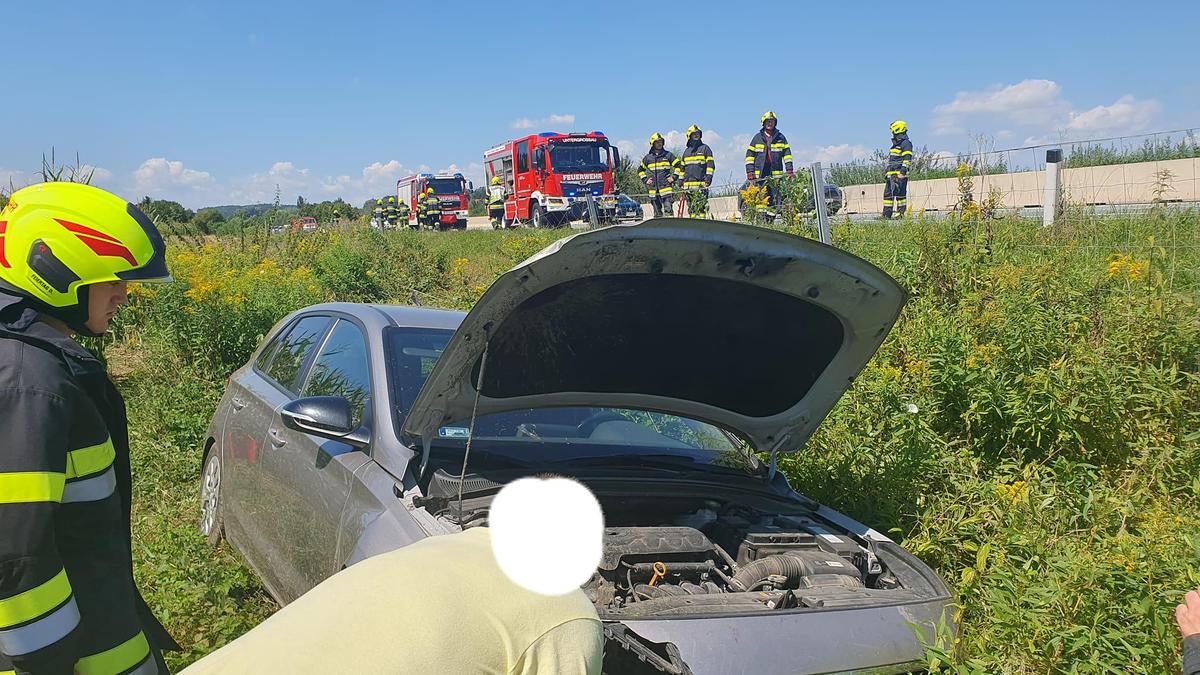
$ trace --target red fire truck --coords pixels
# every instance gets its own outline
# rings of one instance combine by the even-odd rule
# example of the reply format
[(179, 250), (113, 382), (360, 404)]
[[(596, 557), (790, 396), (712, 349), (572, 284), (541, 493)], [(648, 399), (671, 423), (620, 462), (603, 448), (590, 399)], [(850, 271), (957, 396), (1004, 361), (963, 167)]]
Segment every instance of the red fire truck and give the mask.
[(441, 213), (438, 223), (439, 230), (451, 227), (466, 229), (469, 206), (469, 193), (473, 186), (461, 173), (424, 173), (400, 179), (397, 183), (397, 201), (409, 204), (409, 225), (417, 228), (418, 202), (428, 187), (432, 187), (441, 205)]
[(507, 192), (505, 204), (505, 226), (518, 220), (536, 227), (561, 226), (577, 219), (588, 219), (587, 198), (590, 193), (596, 207), (598, 219), (604, 222), (615, 221), (616, 205), (614, 171), (619, 162), (619, 152), (600, 131), (587, 133), (568, 133), (545, 132), (511, 140), (487, 150), (484, 155), (486, 182), (490, 185), (492, 176), (499, 176)]

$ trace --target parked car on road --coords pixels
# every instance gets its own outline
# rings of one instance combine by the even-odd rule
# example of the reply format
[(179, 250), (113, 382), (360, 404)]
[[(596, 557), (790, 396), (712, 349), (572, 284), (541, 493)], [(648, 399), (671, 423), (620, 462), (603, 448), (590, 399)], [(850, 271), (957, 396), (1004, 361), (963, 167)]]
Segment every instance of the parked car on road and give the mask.
[(595, 574), (583, 587), (606, 627), (606, 672), (631, 672), (657, 661), (661, 672), (740, 673), (909, 672), (920, 668), (924, 651), (917, 630), (930, 634), (941, 619), (954, 631), (949, 589), (930, 568), (881, 533), (795, 491), (775, 467), (779, 454), (807, 451), (804, 444), (875, 352), (899, 315), (906, 294), (889, 275), (855, 256), (804, 238), (741, 224), (668, 218), (589, 231), (561, 240), (500, 277), (467, 314), (423, 308), (338, 303), (309, 306), (282, 319), (247, 363), (232, 375), (210, 425), (202, 459), (201, 530), (214, 544), (224, 533), (279, 602), (288, 603), (348, 564), (422, 539), (487, 525), (489, 502), (507, 481), (548, 472), (570, 476), (589, 486), (603, 506), (606, 524), (603, 554)]
[(623, 193), (617, 194), (617, 206), (616, 215), (618, 222), (629, 220), (634, 220), (639, 221), (643, 219), (643, 210), (640, 204), (635, 200)]

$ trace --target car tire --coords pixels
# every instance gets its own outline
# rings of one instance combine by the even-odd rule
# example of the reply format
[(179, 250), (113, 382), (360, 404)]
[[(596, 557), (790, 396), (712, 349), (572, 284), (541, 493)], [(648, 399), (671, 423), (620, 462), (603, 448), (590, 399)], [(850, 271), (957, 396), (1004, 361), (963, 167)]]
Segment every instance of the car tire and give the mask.
[(210, 450), (205, 460), (200, 483), (200, 495), (201, 509), (200, 530), (209, 545), (216, 546), (223, 536), (222, 503), (221, 487), (222, 479), (222, 468), (219, 451), (214, 445)]
[(530, 207), (530, 223), (533, 228), (542, 228), (547, 226), (546, 215), (539, 203), (533, 203)]

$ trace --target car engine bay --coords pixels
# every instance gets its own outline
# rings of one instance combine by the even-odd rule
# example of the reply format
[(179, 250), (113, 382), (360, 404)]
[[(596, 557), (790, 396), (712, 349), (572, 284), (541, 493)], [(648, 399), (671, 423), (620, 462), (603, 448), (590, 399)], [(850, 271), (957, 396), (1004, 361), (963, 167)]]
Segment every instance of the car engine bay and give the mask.
[(612, 618), (751, 613), (799, 608), (844, 607), (915, 598), (868, 547), (808, 514), (765, 514), (751, 507), (713, 499), (693, 512), (681, 514), (668, 524), (649, 526), (607, 526), (602, 558), (595, 575), (582, 588), (603, 615)]
[[(602, 556), (594, 575), (582, 587), (602, 618), (615, 619), (757, 613), (784, 610), (863, 606), (922, 599), (921, 589), (905, 587), (911, 576), (891, 568), (870, 543), (852, 536), (797, 503), (790, 513), (772, 513), (756, 500), (689, 496), (685, 494), (631, 496), (590, 484), (600, 501), (606, 518)], [(468, 477), (462, 519), (456, 518), (457, 502), (433, 495), (457, 487), (458, 479), (440, 480), (436, 475), (422, 504), (449, 526), (469, 527), (487, 525), (486, 509), (494, 490), (482, 489), (487, 479)]]

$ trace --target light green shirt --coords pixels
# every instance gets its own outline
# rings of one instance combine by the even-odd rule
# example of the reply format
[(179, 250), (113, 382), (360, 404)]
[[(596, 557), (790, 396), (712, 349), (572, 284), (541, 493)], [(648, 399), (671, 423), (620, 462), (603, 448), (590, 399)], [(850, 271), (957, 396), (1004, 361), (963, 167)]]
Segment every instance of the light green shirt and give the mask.
[(331, 577), (240, 638), (187, 668), (181, 675), (297, 673), (337, 674), (420, 673), (531, 675), (535, 673), (571, 675), (600, 675), (603, 644), (602, 626), (592, 604), (580, 590), (558, 597), (540, 595), (517, 586), (500, 570), (492, 554), (488, 529), (475, 527), (460, 534), (431, 537), (401, 549), (367, 559)]

